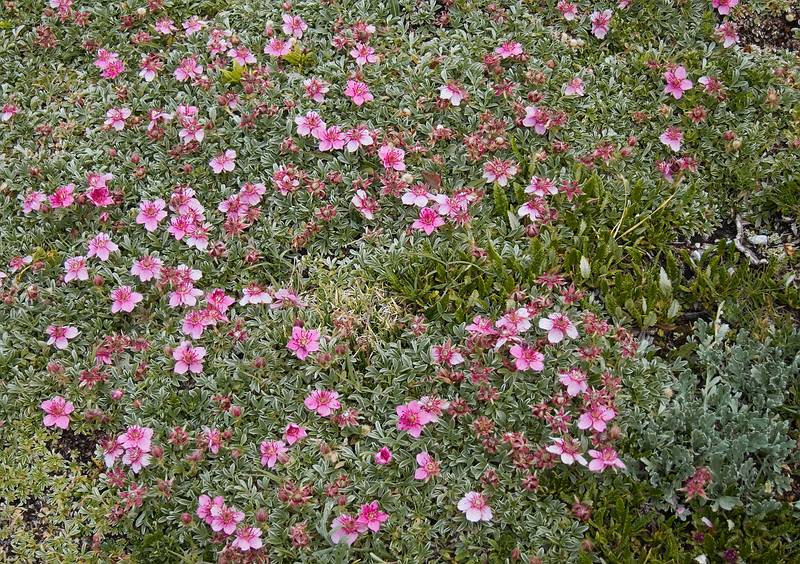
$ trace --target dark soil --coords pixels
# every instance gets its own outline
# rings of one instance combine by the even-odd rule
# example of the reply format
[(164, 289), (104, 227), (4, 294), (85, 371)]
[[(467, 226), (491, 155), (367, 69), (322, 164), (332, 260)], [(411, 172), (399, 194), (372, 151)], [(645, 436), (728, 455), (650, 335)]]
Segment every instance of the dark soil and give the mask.
[(742, 45), (756, 45), (763, 48), (782, 49), (793, 51), (800, 51), (800, 39), (795, 38), (794, 30), (798, 28), (800, 19), (800, 5), (794, 8), (794, 20), (790, 22), (786, 18), (786, 13), (781, 14), (759, 15), (753, 14), (745, 5), (738, 10), (733, 18), (733, 22), (736, 24)]
[(98, 436), (78, 434), (69, 428), (61, 432), (60, 437), (52, 442), (50, 446), (53, 451), (57, 452), (66, 460), (72, 460), (73, 458), (82, 465), (90, 465), (94, 457), (94, 453), (99, 440)]

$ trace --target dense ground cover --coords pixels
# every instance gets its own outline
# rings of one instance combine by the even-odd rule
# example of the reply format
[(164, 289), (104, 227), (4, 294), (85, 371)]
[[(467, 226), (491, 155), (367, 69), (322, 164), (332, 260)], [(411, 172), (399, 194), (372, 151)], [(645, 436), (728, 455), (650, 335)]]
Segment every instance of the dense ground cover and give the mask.
[[(787, 4), (715, 0), (590, 2), (518, 1), (256, 1), (30, 2), (5, 2), (0, 10), (0, 298), (0, 555), (8, 561), (547, 562), (793, 562), (800, 558), (798, 259), (800, 120), (794, 8)], [(755, 34), (752, 22), (776, 19), (774, 34)]]

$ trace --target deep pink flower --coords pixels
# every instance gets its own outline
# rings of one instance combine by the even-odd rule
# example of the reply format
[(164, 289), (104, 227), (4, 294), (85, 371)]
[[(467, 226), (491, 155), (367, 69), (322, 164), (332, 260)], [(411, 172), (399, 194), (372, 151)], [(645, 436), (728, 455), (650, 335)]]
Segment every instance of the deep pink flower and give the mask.
[(377, 451), (374, 457), (376, 465), (387, 465), (392, 461), (393, 457), (392, 453), (388, 447), (383, 447), (378, 451)]
[(378, 59), (375, 53), (375, 49), (366, 44), (360, 42), (355, 44), (355, 47), (350, 51), (350, 55), (355, 59), (358, 65), (364, 65), (372, 63), (376, 63)]
[(404, 162), (405, 152), (401, 149), (388, 145), (382, 145), (378, 151), (378, 155), (384, 168), (399, 171), (406, 171), (406, 166)]
[(720, 15), (726, 15), (730, 14), (731, 9), (738, 5), (739, 0), (712, 0), (712, 7), (717, 9)]
[(295, 355), (298, 359), (303, 360), (311, 353), (320, 350), (320, 331), (312, 329), (308, 330), (298, 326), (293, 326), (291, 337), (287, 344), (287, 348), (295, 353)]
[(588, 410), (583, 412), (580, 417), (577, 425), (579, 429), (584, 430), (590, 429), (599, 433), (605, 431), (608, 421), (610, 421), (615, 417), (616, 413), (612, 407), (598, 403), (592, 406)]
[(445, 220), (437, 214), (435, 210), (431, 208), (425, 207), (420, 210), (418, 219), (413, 222), (411, 228), (423, 231), (426, 235), (430, 235), (441, 226), (445, 224)]
[(213, 531), (218, 532), (222, 531), (227, 535), (233, 534), (237, 526), (244, 518), (244, 513), (231, 506), (221, 505), (212, 505), (210, 510), (211, 518), (211, 527)]
[(283, 434), (283, 438), (290, 446), (294, 444), (307, 436), (307, 432), (305, 428), (293, 423), (289, 423), (286, 427)]
[(40, 406), (45, 413), (43, 422), (46, 427), (57, 427), (61, 429), (67, 429), (70, 422), (69, 414), (74, 411), (74, 406), (71, 402), (60, 396), (54, 396), (53, 398), (43, 401)]
[(523, 343), (515, 345), (510, 348), (510, 353), (515, 359), (515, 366), (517, 370), (522, 371), (530, 370), (540, 372), (544, 370), (544, 355), (535, 349)]
[(361, 505), (357, 521), (360, 528), (364, 531), (369, 530), (373, 532), (378, 532), (382, 524), (389, 519), (389, 515), (381, 510), (378, 501), (373, 501), (369, 503)]
[(138, 449), (145, 452), (150, 452), (151, 448), (151, 441), (153, 434), (153, 429), (148, 427), (143, 427), (135, 425), (127, 428), (126, 431), (117, 438), (117, 443), (126, 450), (134, 449)]
[(400, 405), (396, 407), (396, 413), (398, 417), (397, 424), (397, 429), (408, 432), (413, 438), (419, 438), (425, 425), (433, 421), (433, 419), (428, 411), (424, 410), (422, 405), (416, 401), (412, 401), (407, 404)]
[(111, 291), (110, 296), (113, 302), (111, 309), (112, 313), (125, 312), (129, 313), (132, 312), (136, 305), (143, 300), (143, 296), (128, 286), (120, 286)]
[(592, 458), (591, 462), (589, 462), (588, 469), (594, 472), (602, 472), (608, 468), (614, 468), (625, 469), (625, 465), (620, 459), (616, 451), (613, 448), (607, 447), (599, 451), (597, 450), (589, 450), (588, 453)]
[(284, 463), (288, 458), (286, 455), (287, 451), (286, 444), (282, 441), (264, 441), (260, 444), (261, 464), (269, 468), (273, 468), (277, 462)]
[(166, 204), (163, 199), (159, 198), (155, 200), (144, 200), (139, 205), (139, 211), (135, 220), (137, 224), (142, 224), (147, 231), (151, 232), (155, 231), (162, 220), (167, 217)]
[(368, 86), (363, 82), (351, 79), (347, 81), (344, 91), (345, 96), (349, 97), (356, 106), (360, 106), (367, 102), (371, 102), (374, 98), (370, 91)]
[(692, 81), (687, 78), (687, 70), (682, 66), (678, 66), (673, 69), (667, 70), (664, 74), (666, 85), (663, 93), (670, 94), (676, 99), (680, 99), (685, 91), (687, 91), (693, 87)]

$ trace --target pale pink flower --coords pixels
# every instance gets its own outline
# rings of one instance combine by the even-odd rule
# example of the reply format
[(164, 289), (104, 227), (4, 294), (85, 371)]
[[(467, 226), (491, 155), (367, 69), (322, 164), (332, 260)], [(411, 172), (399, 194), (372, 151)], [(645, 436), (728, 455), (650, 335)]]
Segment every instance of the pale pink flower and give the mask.
[(552, 124), (549, 112), (545, 109), (534, 106), (526, 106), (525, 109), (526, 114), (522, 122), (523, 126), (534, 128), (535, 132), (541, 135), (545, 134)]
[(364, 65), (372, 63), (376, 63), (378, 59), (375, 53), (375, 49), (368, 45), (360, 42), (355, 44), (355, 47), (350, 51), (350, 55), (355, 59), (358, 65)]
[(304, 403), (305, 407), (311, 411), (315, 411), (320, 417), (329, 417), (335, 411), (342, 407), (338, 400), (339, 396), (338, 392), (326, 390), (314, 390), (305, 398)]
[(346, 137), (339, 126), (334, 125), (326, 128), (317, 130), (319, 142), (319, 150), (323, 152), (333, 150), (339, 150), (343, 148), (346, 142)]
[(576, 76), (563, 86), (563, 90), (564, 94), (568, 96), (575, 96), (579, 97), (584, 95), (584, 84), (583, 80)]
[(238, 47), (236, 48), (232, 48), (228, 50), (227, 55), (231, 58), (233, 62), (239, 65), (244, 66), (248, 64), (255, 64), (257, 61), (256, 57), (245, 47)]
[(470, 491), (458, 503), (458, 509), (464, 513), (468, 521), (472, 522), (487, 521), (491, 521), (493, 516), (492, 511), (483, 495), (478, 492)]
[(112, 313), (125, 312), (129, 313), (132, 312), (136, 305), (143, 300), (142, 294), (132, 290), (132, 288), (128, 286), (120, 286), (111, 291), (110, 296), (113, 302), (111, 309)]
[(34, 211), (40, 211), (42, 205), (48, 198), (40, 191), (33, 191), (25, 196), (23, 203), (23, 213), (27, 215)]
[(411, 228), (423, 231), (426, 235), (430, 235), (441, 226), (445, 224), (445, 220), (437, 214), (435, 210), (431, 208), (423, 207), (425, 208), (420, 209), (418, 219), (413, 222)]
[(160, 222), (167, 217), (166, 204), (163, 199), (159, 198), (154, 200), (145, 200), (139, 203), (139, 211), (135, 220), (137, 224), (143, 225), (148, 232), (152, 232), (156, 230)]
[(206, 312), (201, 310), (195, 310), (187, 313), (184, 317), (182, 323), (182, 332), (196, 340), (201, 337), (208, 323), (208, 318)]
[(331, 540), (334, 544), (339, 544), (343, 542), (349, 546), (353, 544), (358, 538), (361, 528), (356, 518), (348, 514), (344, 514), (337, 517), (333, 520), (330, 534)]
[(548, 331), (548, 341), (553, 344), (558, 343), (563, 340), (567, 336), (574, 339), (578, 337), (578, 333), (576, 328), (569, 318), (563, 314), (559, 313), (552, 313), (546, 318), (539, 319), (539, 328)]
[(367, 529), (373, 532), (378, 532), (382, 524), (389, 520), (389, 515), (381, 510), (378, 501), (373, 501), (369, 503), (361, 505), (357, 521), (360, 529), (366, 531)]
[(599, 39), (603, 39), (607, 34), (609, 30), (613, 12), (609, 9), (602, 12), (596, 11), (591, 14), (590, 19), (592, 26), (592, 34)]
[(360, 106), (367, 102), (371, 102), (374, 98), (370, 91), (368, 86), (363, 82), (351, 79), (347, 81), (344, 91), (345, 96), (349, 97), (356, 106)]
[(501, 186), (507, 186), (509, 181), (518, 173), (518, 165), (512, 161), (495, 158), (485, 163), (483, 176), (487, 183), (497, 182)]
[(287, 14), (283, 14), (282, 17), (283, 24), (282, 29), (285, 34), (297, 38), (302, 38), (303, 34), (308, 28), (307, 23), (299, 16), (294, 16)]
[(693, 86), (692, 81), (687, 78), (687, 70), (682, 66), (678, 66), (673, 69), (667, 70), (664, 74), (666, 85), (664, 89), (664, 93), (672, 95), (675, 99), (679, 99), (682, 97), (684, 92), (690, 90)]
[(288, 451), (284, 442), (282, 441), (264, 441), (260, 444), (261, 464), (269, 468), (273, 468), (277, 462), (285, 463), (288, 458), (286, 454)]
[(60, 396), (54, 396), (53, 398), (43, 401), (40, 406), (45, 413), (43, 424), (47, 427), (57, 427), (63, 430), (68, 428), (70, 421), (69, 414), (74, 411), (74, 406), (71, 402)]
[(558, 0), (557, 8), (564, 18), (564, 19), (568, 21), (572, 21), (576, 18), (578, 14), (578, 10), (577, 5), (567, 0)]
[(298, 326), (293, 326), (291, 336), (286, 348), (293, 352), (298, 359), (303, 360), (311, 353), (320, 350), (320, 331), (312, 329), (308, 330)]
[(263, 543), (261, 538), (262, 534), (261, 528), (253, 527), (246, 527), (244, 528), (239, 528), (236, 532), (236, 538), (231, 543), (231, 547), (235, 548), (243, 552), (246, 552), (250, 550), (257, 550), (263, 547)]
[(203, 29), (207, 27), (207, 22), (202, 20), (197, 16), (191, 16), (190, 18), (182, 23), (182, 27), (184, 28), (185, 34), (188, 37), (194, 34), (199, 32)]
[(140, 472), (141, 469), (149, 465), (151, 457), (149, 453), (139, 448), (134, 447), (126, 450), (121, 461), (126, 465), (130, 466), (135, 475)]
[(216, 496), (213, 500), (206, 494), (199, 496), (198, 501), (197, 516), (209, 525), (211, 525), (213, 520), (212, 510), (215, 506), (221, 508), (224, 506), (224, 498), (221, 496)]
[(388, 447), (383, 447), (378, 451), (376, 452), (374, 457), (376, 465), (388, 465), (392, 461), (393, 457), (392, 453)]
[(18, 113), (19, 109), (15, 104), (5, 103), (0, 110), (0, 121), (4, 122), (9, 121), (12, 117)]
[(451, 342), (449, 340), (441, 345), (436, 345), (431, 348), (431, 355), (434, 362), (441, 365), (446, 364), (452, 366), (456, 366), (464, 362), (464, 358), (458, 349), (452, 346)]
[(124, 108), (115, 108), (109, 109), (106, 113), (107, 118), (104, 123), (107, 127), (108, 125), (117, 131), (122, 131), (125, 127), (127, 118), (131, 116), (131, 109), (122, 107)]
[(613, 448), (607, 447), (599, 451), (593, 449), (588, 451), (588, 453), (592, 458), (588, 465), (588, 470), (595, 472), (602, 472), (608, 468), (626, 469), (626, 466), (620, 459), (616, 451)]
[(65, 262), (64, 267), (65, 271), (64, 282), (70, 282), (74, 280), (86, 281), (89, 277), (88, 275), (87, 262), (85, 257), (81, 255), (69, 258)]
[(576, 462), (585, 466), (587, 463), (580, 450), (580, 446), (574, 439), (567, 439), (555, 438), (552, 444), (546, 447), (547, 452), (560, 456), (561, 462), (567, 465), (571, 465)]
[(172, 19), (166, 18), (162, 18), (157, 21), (154, 25), (156, 32), (162, 35), (169, 35), (178, 30), (174, 23)]
[(374, 219), (374, 214), (378, 211), (379, 207), (377, 201), (368, 195), (364, 189), (358, 189), (353, 197), (351, 201), (353, 205), (366, 219), (370, 220)]
[(79, 334), (79, 330), (75, 327), (71, 326), (59, 326), (51, 325), (47, 327), (47, 333), (49, 337), (47, 344), (56, 346), (54, 347), (62, 350), (67, 348), (69, 340), (74, 338)]
[(207, 353), (205, 347), (193, 347), (189, 341), (182, 341), (178, 347), (173, 352), (172, 356), (175, 361), (174, 372), (178, 374), (183, 374), (189, 371), (196, 374), (202, 373), (203, 367), (203, 359)]
[(715, 27), (715, 35), (719, 41), (723, 42), (723, 47), (730, 48), (739, 42), (739, 36), (736, 27), (732, 22), (728, 21), (720, 24)]
[(97, 234), (94, 238), (90, 240), (88, 247), (87, 257), (97, 257), (99, 260), (104, 261), (108, 260), (110, 253), (118, 251), (119, 247), (111, 241), (110, 237), (105, 233), (102, 232)]
[(421, 183), (417, 183), (404, 193), (401, 199), (402, 203), (406, 205), (412, 205), (423, 208), (429, 203), (429, 199), (432, 197), (425, 184)]
[(466, 91), (459, 85), (453, 82), (449, 82), (440, 87), (440, 98), (448, 101), (454, 106), (459, 106), (461, 102), (466, 96)]
[(135, 260), (130, 271), (131, 275), (136, 276), (143, 282), (160, 279), (161, 275), (162, 261), (158, 258), (147, 255)]
[(245, 305), (252, 304), (256, 305), (261, 304), (270, 304), (273, 300), (269, 293), (258, 285), (253, 283), (243, 288), (243, 296), (239, 301), (239, 305)]
[(676, 127), (670, 127), (665, 131), (663, 132), (659, 138), (661, 142), (671, 149), (672, 151), (676, 152), (680, 151), (682, 143), (683, 137), (682, 131)]
[(348, 152), (355, 152), (362, 146), (371, 146), (374, 142), (374, 138), (370, 130), (363, 126), (358, 126), (360, 127), (352, 128), (344, 133), (346, 143), (345, 147)]
[(191, 283), (183, 282), (177, 286), (174, 290), (169, 293), (169, 306), (172, 308), (176, 308), (182, 306), (194, 307), (197, 303), (197, 299), (203, 295), (203, 291), (194, 287)]
[(429, 481), (430, 479), (439, 475), (440, 473), (440, 465), (426, 450), (415, 455), (418, 466), (413, 477), (417, 480)]
[(550, 195), (554, 195), (558, 193), (558, 188), (555, 183), (550, 178), (533, 176), (529, 184), (525, 189), (525, 193), (532, 194), (540, 197), (544, 197)]
[(544, 370), (544, 355), (532, 347), (525, 344), (519, 344), (511, 347), (510, 352), (511, 356), (515, 358), (515, 366), (517, 370), (522, 371), (530, 370), (540, 372)]
[(325, 99), (325, 95), (329, 90), (329, 85), (324, 81), (314, 78), (310, 78), (303, 81), (306, 94), (309, 98), (318, 103), (322, 103)]
[(570, 397), (574, 397), (587, 391), (588, 387), (587, 374), (583, 371), (579, 369), (573, 369), (559, 374), (559, 382), (567, 388), (567, 393)]
[(233, 171), (235, 167), (236, 151), (229, 149), (211, 159), (209, 163), (215, 174), (219, 174), (224, 171), (229, 172)]
[(283, 434), (283, 438), (290, 446), (301, 440), (307, 436), (307, 432), (305, 428), (293, 423), (289, 423), (286, 427)]

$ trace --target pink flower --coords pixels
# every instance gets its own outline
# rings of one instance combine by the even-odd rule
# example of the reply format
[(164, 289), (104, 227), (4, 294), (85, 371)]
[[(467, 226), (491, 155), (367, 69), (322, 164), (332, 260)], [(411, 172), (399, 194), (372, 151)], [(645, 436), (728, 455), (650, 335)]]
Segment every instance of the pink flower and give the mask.
[(303, 116), (296, 116), (294, 121), (297, 126), (297, 131), (298, 135), (305, 137), (309, 135), (319, 138), (320, 134), (327, 126), (317, 112), (309, 111)]
[(264, 50), (265, 54), (275, 57), (281, 57), (289, 54), (292, 50), (293, 44), (291, 40), (287, 41), (277, 38), (272, 38)]
[(334, 125), (323, 129), (314, 130), (318, 133), (319, 145), (319, 151), (341, 150), (344, 146), (346, 142), (346, 137), (339, 126)]
[(357, 521), (361, 530), (369, 530), (373, 532), (378, 532), (382, 524), (389, 519), (389, 515), (380, 510), (379, 501), (373, 501), (369, 503), (361, 505)]
[(413, 222), (411, 228), (423, 231), (427, 234), (425, 235), (430, 235), (441, 226), (445, 224), (445, 220), (438, 215), (434, 209), (425, 207), (420, 210), (418, 219)]
[(242, 305), (254, 304), (255, 305), (272, 303), (272, 299), (271, 295), (257, 284), (253, 283), (243, 288), (243, 297), (239, 300), (239, 304)]
[(288, 14), (283, 14), (282, 17), (283, 22), (282, 29), (285, 34), (291, 36), (298, 38), (302, 38), (303, 34), (308, 28), (307, 23), (299, 16), (292, 16)]
[(365, 126), (360, 126), (349, 130), (344, 133), (346, 143), (345, 147), (348, 152), (355, 152), (362, 146), (370, 146), (375, 142), (372, 133)]
[(282, 441), (263, 441), (260, 446), (261, 460), (261, 464), (272, 469), (279, 460), (283, 464), (288, 458), (286, 455), (287, 449), (285, 443)]
[(570, 96), (577, 96), (579, 97), (584, 95), (584, 83), (582, 79), (575, 77), (565, 84), (563, 90), (565, 95)]
[(692, 81), (687, 79), (687, 70), (682, 66), (678, 66), (673, 69), (667, 70), (664, 74), (666, 85), (663, 93), (670, 94), (676, 99), (680, 99), (685, 91), (687, 91), (693, 87)]
[(244, 66), (248, 64), (253, 64), (257, 62), (256, 58), (247, 48), (243, 47), (236, 48), (232, 48), (228, 50), (227, 55), (231, 58), (233, 62), (241, 66)]
[(202, 310), (194, 310), (196, 311), (191, 311), (185, 315), (182, 324), (182, 332), (194, 339), (200, 338), (209, 322), (206, 312)]
[(406, 166), (404, 162), (405, 153), (402, 149), (396, 148), (390, 145), (383, 145), (379, 148), (378, 155), (384, 168), (399, 171), (406, 171)]
[(113, 301), (111, 309), (112, 313), (117, 313), (121, 311), (129, 313), (132, 312), (136, 305), (143, 300), (142, 294), (134, 291), (128, 286), (120, 286), (111, 291), (110, 297)]
[(114, 201), (106, 183), (114, 177), (109, 173), (104, 174), (98, 173), (89, 173), (87, 176), (88, 186), (86, 194), (89, 200), (97, 207), (105, 207), (113, 204)]
[(143, 468), (149, 465), (151, 457), (149, 453), (139, 448), (134, 447), (126, 450), (123, 456), (122, 461), (124, 464), (130, 466), (135, 475)]
[(47, 343), (49, 345), (53, 345), (58, 349), (62, 350), (67, 348), (69, 339), (73, 339), (79, 334), (79, 330), (72, 326), (60, 326), (50, 325), (47, 329), (47, 333), (49, 336)]
[(210, 525), (213, 519), (211, 511), (214, 506), (220, 507), (224, 506), (224, 498), (221, 496), (216, 496), (213, 500), (207, 495), (204, 494), (199, 496), (198, 501), (198, 507), (196, 512), (197, 516)]
[(522, 371), (530, 370), (539, 372), (544, 370), (544, 355), (532, 347), (525, 344), (520, 344), (510, 347), (510, 353), (515, 359), (515, 366), (517, 370)]
[(360, 106), (367, 102), (371, 102), (374, 98), (366, 84), (360, 81), (352, 80), (353, 79), (347, 81), (344, 93), (348, 98), (349, 96), (356, 106)]
[(111, 108), (106, 113), (107, 118), (104, 123), (104, 124), (111, 127), (116, 131), (122, 131), (125, 126), (127, 118), (131, 116), (131, 110), (128, 108)]
[(590, 19), (592, 26), (592, 34), (599, 39), (603, 39), (607, 34), (610, 28), (610, 24), (613, 11), (609, 9), (602, 12), (596, 11), (591, 14)]
[(392, 453), (388, 447), (383, 447), (378, 451), (376, 452), (374, 457), (376, 465), (388, 465), (392, 461), (393, 457)]
[(68, 428), (70, 421), (69, 414), (74, 411), (74, 407), (73, 403), (60, 396), (54, 396), (53, 398), (43, 401), (40, 407), (45, 413), (43, 424), (47, 427), (57, 427), (63, 430)]
[(148, 453), (151, 449), (151, 441), (153, 434), (153, 429), (134, 425), (127, 428), (126, 431), (117, 438), (117, 443), (126, 450), (137, 449)]
[(613, 468), (626, 469), (625, 465), (620, 459), (616, 451), (613, 448), (607, 447), (600, 451), (596, 450), (589, 450), (588, 453), (592, 458), (591, 462), (589, 462), (588, 469), (594, 472), (602, 472), (608, 468)]
[(540, 319), (538, 327), (548, 331), (548, 341), (554, 344), (559, 343), (567, 336), (574, 339), (578, 337), (578, 332), (574, 325), (568, 317), (560, 313), (552, 313), (546, 318)]
[(194, 307), (197, 303), (197, 299), (203, 295), (203, 291), (194, 287), (191, 283), (182, 282), (175, 290), (169, 293), (169, 307), (174, 308), (184, 306)]
[(440, 468), (439, 463), (426, 451), (416, 454), (416, 460), (418, 467), (415, 472), (414, 477), (417, 480), (429, 481), (430, 479), (439, 475), (440, 473)]
[(42, 205), (47, 199), (44, 193), (37, 191), (33, 191), (25, 196), (23, 203), (23, 213), (27, 215), (34, 211), (40, 211)]
[(573, 3), (566, 0), (558, 0), (557, 8), (561, 13), (565, 20), (569, 21), (573, 21), (577, 17), (578, 11), (577, 6)]
[(186, 36), (189, 37), (194, 34), (199, 32), (207, 26), (207, 22), (203, 21), (197, 16), (192, 16), (187, 20), (182, 23)]
[(316, 330), (307, 330), (298, 326), (292, 327), (292, 335), (286, 347), (291, 351), (293, 351), (298, 359), (303, 360), (311, 353), (319, 350), (320, 331)]
[(408, 191), (403, 194), (401, 200), (404, 205), (414, 205), (421, 208), (426, 207), (430, 200), (431, 195), (424, 183), (417, 183), (411, 187)]
[(318, 103), (322, 103), (325, 99), (325, 95), (329, 90), (328, 84), (316, 78), (310, 78), (303, 81), (305, 89), (306, 95), (311, 99)]
[(440, 99), (447, 100), (454, 106), (459, 106), (461, 102), (466, 97), (466, 91), (456, 83), (450, 82), (440, 87)]
[(441, 345), (436, 345), (431, 348), (431, 354), (433, 361), (437, 364), (447, 364), (451, 366), (456, 366), (464, 362), (464, 359), (459, 350), (452, 346), (451, 342), (449, 340)]
[(77, 256), (66, 259), (64, 267), (65, 269), (65, 274), (64, 278), (65, 282), (70, 282), (74, 280), (79, 280), (84, 281), (88, 280), (88, 272), (86, 258), (83, 256)]
[(661, 142), (667, 146), (673, 151), (677, 152), (680, 151), (683, 138), (683, 135), (680, 129), (676, 127), (669, 127), (659, 138)]
[(363, 43), (355, 43), (355, 47), (350, 51), (350, 55), (355, 59), (357, 64), (361, 66), (372, 63), (376, 63), (378, 59), (375, 53), (375, 49)]
[(542, 108), (535, 106), (527, 106), (525, 109), (526, 114), (522, 122), (523, 126), (534, 128), (535, 132), (540, 135), (544, 135), (551, 126), (552, 122), (548, 111)]
[(131, 275), (139, 277), (140, 281), (145, 282), (149, 281), (153, 279), (158, 280), (161, 276), (162, 261), (156, 257), (144, 256), (134, 261), (130, 271)]
[(484, 164), (484, 171), (483, 175), (487, 183), (491, 183), (496, 182), (503, 187), (508, 185), (509, 180), (513, 178), (518, 173), (518, 167), (513, 161), (498, 159), (497, 158), (489, 161)]
[(137, 224), (142, 224), (147, 231), (151, 232), (155, 231), (162, 220), (167, 217), (166, 204), (163, 199), (159, 198), (155, 200), (145, 200), (139, 203), (139, 211), (135, 220)]
[(412, 401), (407, 404), (400, 405), (396, 407), (397, 421), (397, 429), (408, 432), (413, 438), (419, 438), (425, 425), (433, 421), (433, 418), (429, 412), (423, 409), (423, 407), (418, 401)]
[(360, 534), (361, 528), (356, 518), (346, 513), (335, 518), (332, 523), (331, 534), (330, 532), (331, 540), (334, 544), (339, 544), (343, 542), (349, 546), (355, 542)]
[(457, 508), (465, 514), (468, 521), (472, 522), (487, 521), (491, 521), (493, 516), (492, 511), (483, 495), (478, 492), (470, 491), (459, 502)]
[(71, 183), (59, 186), (49, 198), (50, 206), (55, 209), (62, 208), (66, 208), (70, 206), (74, 203), (74, 195), (75, 185)]
[(353, 205), (366, 219), (370, 220), (374, 219), (374, 214), (379, 208), (377, 201), (369, 196), (363, 189), (358, 189), (353, 197), (351, 201)]
[(588, 389), (587, 374), (581, 370), (577, 369), (573, 369), (565, 372), (560, 373), (559, 379), (560, 383), (567, 387), (567, 393), (570, 397), (574, 397), (580, 394), (585, 393)]
[(7, 104), (9, 103), (3, 105), (0, 109), (0, 121), (6, 122), (10, 120), (13, 116), (17, 114), (19, 110), (17, 106), (13, 104)]
[(197, 78), (202, 74), (203, 68), (202, 66), (198, 64), (195, 57), (187, 57), (180, 62), (174, 73), (175, 78), (180, 82), (184, 82), (188, 80)]
[(176, 363), (174, 367), (174, 372), (178, 374), (183, 374), (189, 371), (196, 374), (202, 373), (203, 367), (203, 359), (207, 353), (205, 347), (193, 347), (189, 341), (182, 341), (180, 345), (174, 350), (172, 355)]
[(237, 510), (234, 506), (229, 507), (225, 505), (212, 505), (210, 510), (211, 518), (211, 527), (213, 531), (218, 532), (223, 531), (226, 535), (230, 535), (236, 530), (237, 524), (244, 519), (244, 513)]
[(320, 417), (329, 417), (335, 411), (342, 407), (338, 400), (339, 396), (338, 392), (325, 390), (314, 390), (304, 399), (304, 404), (308, 410), (315, 411)]
[(294, 423), (289, 423), (283, 431), (283, 440), (287, 442), (290, 446), (302, 439), (308, 434), (304, 428)]
[(718, 10), (720, 15), (726, 15), (730, 14), (731, 9), (738, 5), (739, 0), (712, 0), (712, 7)]
[(715, 27), (715, 35), (719, 41), (722, 41), (724, 48), (729, 48), (738, 43), (739, 39), (738, 33), (735, 25), (731, 22), (725, 22)]
[(211, 159), (209, 163), (215, 174), (219, 174), (224, 171), (229, 172), (234, 171), (235, 165), (236, 151), (229, 149)]
[(559, 190), (555, 183), (551, 179), (544, 177), (539, 177), (535, 176), (531, 178), (529, 186), (525, 188), (525, 193), (529, 194), (533, 194), (540, 197), (557, 194)]
[(100, 232), (94, 238), (90, 240), (88, 247), (87, 257), (97, 257), (99, 260), (104, 261), (108, 260), (110, 253), (118, 251), (119, 247), (111, 241), (110, 237), (105, 233)]
[(547, 452), (558, 455), (563, 463), (567, 465), (571, 465), (576, 462), (585, 466), (587, 463), (580, 451), (580, 446), (574, 439), (567, 439), (555, 438), (553, 444), (546, 447)]
[(523, 50), (522, 45), (518, 42), (508, 41), (503, 43), (495, 49), (495, 53), (499, 55), (503, 59), (518, 56), (523, 54)]
[(607, 422), (613, 419), (616, 414), (614, 409), (608, 406), (601, 404), (592, 405), (589, 410), (582, 413), (577, 424), (578, 428), (582, 430), (592, 429), (594, 431), (599, 433), (605, 431)]
[(245, 528), (241, 528), (236, 531), (236, 537), (231, 544), (232, 547), (244, 552), (251, 550), (256, 550), (262, 548), (263, 544), (261, 539), (262, 533), (261, 529), (254, 527), (247, 527)]

